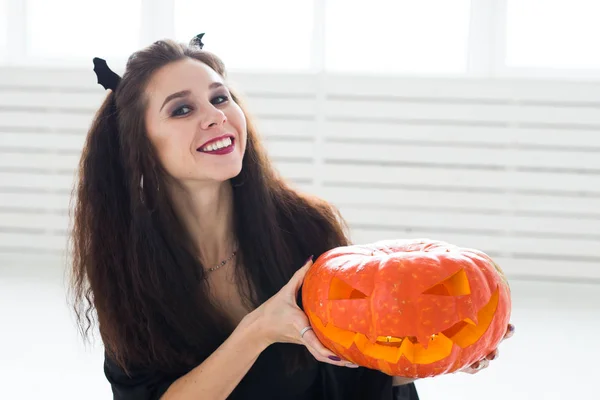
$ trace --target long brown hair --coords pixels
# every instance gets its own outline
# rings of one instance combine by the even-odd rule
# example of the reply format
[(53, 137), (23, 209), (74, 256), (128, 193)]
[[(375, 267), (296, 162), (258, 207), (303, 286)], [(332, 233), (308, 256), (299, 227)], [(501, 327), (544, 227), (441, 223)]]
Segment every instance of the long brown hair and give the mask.
[[(73, 250), (71, 284), (77, 321), (84, 337), (88, 337), (96, 316), (101, 337), (108, 355), (125, 370), (132, 366), (150, 367), (167, 371), (184, 371), (193, 367), (218, 347), (232, 330), (209, 297), (203, 267), (186, 230), (177, 217), (172, 203), (162, 187), (169, 178), (160, 164), (146, 135), (144, 113), (147, 103), (144, 90), (154, 72), (167, 64), (189, 57), (203, 62), (226, 79), (224, 64), (218, 57), (204, 50), (163, 39), (135, 53), (129, 58), (124, 75), (115, 93), (109, 92), (94, 119), (86, 139), (79, 166), (79, 180), (75, 188), (72, 240)], [(317, 256), (333, 247), (348, 244), (345, 226), (336, 209), (323, 200), (297, 192), (281, 178), (271, 164), (246, 111), (248, 140), (240, 174), (232, 179), (235, 226), (239, 248), (239, 287), (249, 305), (258, 306), (281, 288), (309, 255)], [(240, 98), (231, 91), (233, 100), (240, 104)], [(143, 190), (139, 185), (143, 175)]]

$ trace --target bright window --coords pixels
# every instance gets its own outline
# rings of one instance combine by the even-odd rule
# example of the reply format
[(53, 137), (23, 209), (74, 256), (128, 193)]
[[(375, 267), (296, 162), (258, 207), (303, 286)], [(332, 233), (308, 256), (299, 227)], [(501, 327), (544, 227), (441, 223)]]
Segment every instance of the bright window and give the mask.
[(175, 0), (175, 40), (186, 43), (198, 33), (205, 32), (204, 41), (205, 49), (213, 52), (222, 58), (228, 69), (295, 70), (310, 68), (311, 58), (311, 46), (313, 23), (313, 0), (221, 0), (215, 1)]
[(332, 71), (349, 72), (412, 73), (423, 74), (435, 73), (450, 74), (466, 72), (466, 68), (470, 4), (470, 0), (368, 0), (328, 0), (326, 14), (326, 69)]
[(139, 47), (139, 40), (141, 13), (141, 0), (103, 0), (96, 3), (78, 0), (28, 0), (27, 15), (27, 29), (28, 55), (35, 58), (64, 60), (68, 61), (88, 59), (97, 56), (110, 60), (112, 58), (125, 58)]
[(506, 55), (506, 65), (512, 67), (583, 69), (600, 68), (600, 51), (598, 51), (598, 39), (600, 39), (600, 0), (507, 0), (506, 28), (507, 32)]
[(7, 4), (6, 0), (0, 0), (0, 63), (4, 63), (6, 58), (7, 42), (7, 28), (8, 30), (7, 23)]

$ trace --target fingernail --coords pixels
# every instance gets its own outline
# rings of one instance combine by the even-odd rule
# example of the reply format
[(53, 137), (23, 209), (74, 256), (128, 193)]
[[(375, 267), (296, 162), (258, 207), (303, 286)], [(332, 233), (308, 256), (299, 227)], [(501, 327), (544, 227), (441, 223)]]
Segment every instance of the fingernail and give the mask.
[(489, 358), (489, 360), (493, 361), (494, 360), (498, 358), (498, 354), (496, 353), (492, 354)]
[(341, 361), (341, 358), (336, 356), (329, 356), (329, 360), (330, 359), (334, 361)]
[(515, 331), (515, 326), (513, 324), (509, 324), (508, 327), (508, 331), (512, 333)]
[(344, 366), (351, 368), (357, 368), (360, 367), (356, 364), (352, 363), (348, 363)]
[(313, 255), (311, 255), (305, 262), (303, 265), (306, 265), (309, 261), (313, 259)]

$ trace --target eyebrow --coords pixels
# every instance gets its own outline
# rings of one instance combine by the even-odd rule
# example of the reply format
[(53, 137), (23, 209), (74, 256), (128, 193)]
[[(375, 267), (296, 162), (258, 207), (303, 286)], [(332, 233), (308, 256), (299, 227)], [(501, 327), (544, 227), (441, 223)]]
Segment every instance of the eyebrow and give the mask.
[[(191, 90), (184, 90), (172, 94), (166, 97), (159, 111), (160, 113), (164, 107), (167, 103), (174, 99), (179, 98), (185, 97), (191, 94)], [(220, 82), (214, 82), (210, 84), (209, 89), (213, 89), (225, 86)]]

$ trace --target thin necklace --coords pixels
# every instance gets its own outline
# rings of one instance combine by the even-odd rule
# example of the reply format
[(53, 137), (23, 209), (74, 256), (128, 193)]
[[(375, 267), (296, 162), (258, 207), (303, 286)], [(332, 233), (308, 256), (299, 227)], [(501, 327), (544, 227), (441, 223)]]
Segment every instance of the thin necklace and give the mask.
[(236, 255), (237, 251), (237, 249), (233, 251), (233, 252), (228, 258), (222, 261), (217, 265), (208, 269), (207, 271), (210, 272), (212, 272), (220, 268), (226, 264), (228, 262)]

